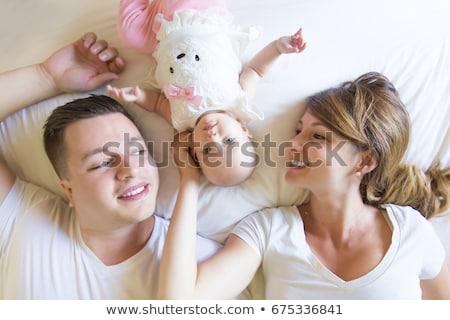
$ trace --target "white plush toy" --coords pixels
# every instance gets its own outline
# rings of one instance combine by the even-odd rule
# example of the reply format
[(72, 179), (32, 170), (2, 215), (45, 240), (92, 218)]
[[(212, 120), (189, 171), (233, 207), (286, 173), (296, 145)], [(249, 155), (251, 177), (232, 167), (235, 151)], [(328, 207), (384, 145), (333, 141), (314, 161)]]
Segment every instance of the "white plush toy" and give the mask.
[(255, 29), (239, 30), (233, 25), (232, 16), (214, 8), (201, 11), (188, 9), (175, 12), (172, 20), (162, 20), (157, 34), (158, 44), (153, 54), (156, 61), (153, 86), (161, 89), (170, 101), (172, 114), (172, 125), (179, 131), (193, 128), (199, 115), (205, 111), (213, 108), (222, 110), (229, 109), (243, 121), (258, 117), (251, 107), (239, 82), (239, 77), (242, 67), (242, 58), (250, 41), (256, 37), (257, 33)]
[[(250, 42), (258, 37), (258, 33), (255, 28), (240, 28), (234, 24), (232, 14), (227, 10), (225, 1), (159, 0), (150, 1), (144, 0), (122, 0), (119, 11), (118, 31), (123, 41), (134, 48), (152, 54), (156, 62), (154, 73), (147, 77), (152, 87), (160, 90), (170, 102), (171, 123), (178, 132), (193, 128), (198, 117), (207, 110), (213, 109), (218, 110), (230, 109), (240, 120), (245, 122), (251, 119), (262, 117), (252, 112), (239, 81), (244, 54)], [(138, 104), (154, 112), (154, 107), (144, 105), (135, 99)]]

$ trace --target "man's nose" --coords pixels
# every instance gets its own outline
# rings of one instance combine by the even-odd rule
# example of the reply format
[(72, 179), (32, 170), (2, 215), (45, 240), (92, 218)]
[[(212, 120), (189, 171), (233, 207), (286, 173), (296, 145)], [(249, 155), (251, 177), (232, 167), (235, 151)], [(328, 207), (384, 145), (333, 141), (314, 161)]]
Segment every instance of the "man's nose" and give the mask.
[(117, 178), (120, 180), (124, 180), (129, 179), (135, 177), (138, 169), (138, 164), (134, 163), (134, 161), (127, 160), (125, 159), (121, 159), (120, 163), (117, 167)]

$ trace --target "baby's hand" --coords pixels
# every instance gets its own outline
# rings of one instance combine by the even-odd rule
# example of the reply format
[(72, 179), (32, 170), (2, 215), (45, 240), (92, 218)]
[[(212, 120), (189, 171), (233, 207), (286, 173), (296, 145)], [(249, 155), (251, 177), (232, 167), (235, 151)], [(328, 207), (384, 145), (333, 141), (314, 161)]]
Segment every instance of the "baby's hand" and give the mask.
[(302, 36), (302, 29), (300, 28), (294, 35), (290, 36), (285, 36), (278, 39), (276, 45), (277, 43), (277, 48), (280, 52), (281, 53), (297, 53), (301, 52), (305, 49), (306, 45), (306, 41), (305, 43)]
[(138, 86), (132, 87), (117, 88), (110, 85), (107, 85), (107, 92), (111, 95), (123, 101), (128, 102), (135, 102), (138, 100), (140, 93), (141, 95), (141, 90)]

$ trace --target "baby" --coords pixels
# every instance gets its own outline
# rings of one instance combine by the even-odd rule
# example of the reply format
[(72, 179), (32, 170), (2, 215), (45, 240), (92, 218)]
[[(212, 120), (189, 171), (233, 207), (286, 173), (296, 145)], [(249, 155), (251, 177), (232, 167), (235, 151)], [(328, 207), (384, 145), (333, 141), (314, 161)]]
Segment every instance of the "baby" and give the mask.
[[(271, 42), (258, 53), (234, 76), (236, 66), (235, 62), (241, 58), (223, 52), (229, 47), (227, 42), (228, 32), (215, 32), (208, 35), (208, 27), (202, 27), (200, 34), (196, 26), (187, 26), (187, 22), (199, 20), (203, 23), (210, 18), (217, 22), (225, 15), (224, 11), (215, 16), (213, 12), (190, 10), (179, 10), (167, 21), (160, 19), (162, 29), (158, 35), (159, 43), (148, 45), (147, 51), (152, 51), (157, 63), (165, 66), (154, 73), (156, 78), (167, 77), (160, 83), (161, 91), (144, 88), (138, 86), (121, 88), (107, 87), (108, 93), (114, 97), (126, 102), (132, 102), (149, 111), (156, 112), (163, 117), (179, 132), (190, 131), (191, 151), (203, 174), (211, 183), (221, 186), (229, 186), (238, 184), (250, 177), (256, 167), (256, 152), (251, 140), (252, 136), (247, 127), (248, 121), (256, 119), (263, 119), (263, 115), (254, 109), (251, 102), (259, 80), (264, 76), (269, 68), (281, 54), (301, 52), (305, 47), (300, 28), (293, 36), (285, 36)], [(134, 41), (127, 41), (131, 45), (140, 41), (135, 41), (137, 30), (146, 29), (135, 25), (125, 26), (119, 23), (124, 30), (120, 32), (123, 37), (132, 37)], [(183, 33), (166, 35), (165, 30), (179, 30)], [(215, 23), (210, 29), (217, 27), (220, 23)], [(224, 37), (226, 41), (220, 42), (220, 37)], [(132, 11), (121, 8), (123, 12)], [(149, 6), (156, 4), (152, 1)], [(181, 79), (184, 84), (180, 85)]]

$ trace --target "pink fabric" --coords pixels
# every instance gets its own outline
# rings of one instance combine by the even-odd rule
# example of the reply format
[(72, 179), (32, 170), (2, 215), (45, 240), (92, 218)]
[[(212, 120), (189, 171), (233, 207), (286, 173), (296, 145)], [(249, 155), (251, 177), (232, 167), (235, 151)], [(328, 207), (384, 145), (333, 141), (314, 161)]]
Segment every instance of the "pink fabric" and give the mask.
[(226, 0), (146, 0), (121, 0), (119, 8), (118, 21), (118, 32), (121, 39), (129, 46), (145, 52), (153, 52), (157, 44), (155, 28), (155, 19), (158, 14), (162, 14), (165, 19), (171, 20), (175, 11), (183, 9), (193, 9), (201, 11), (209, 7), (220, 7), (226, 9)]
[(185, 99), (193, 104), (198, 108), (201, 104), (202, 100), (202, 96), (196, 94), (196, 88), (194, 87), (182, 88), (172, 84), (166, 84), (163, 89), (167, 99), (172, 99), (181, 98)]

